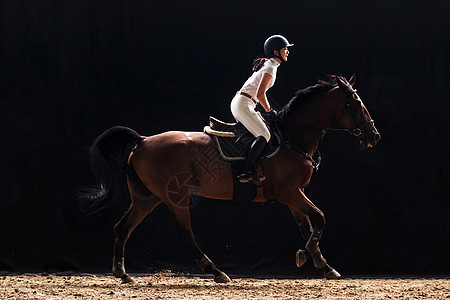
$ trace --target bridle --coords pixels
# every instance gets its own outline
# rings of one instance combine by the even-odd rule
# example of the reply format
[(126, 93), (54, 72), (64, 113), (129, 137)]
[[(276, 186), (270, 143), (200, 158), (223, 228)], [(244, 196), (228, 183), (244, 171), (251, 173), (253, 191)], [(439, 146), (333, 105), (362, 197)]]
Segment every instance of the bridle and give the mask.
[[(338, 121), (342, 120), (347, 112), (349, 113), (354, 129), (350, 130), (342, 128), (320, 128), (312, 125), (306, 124), (302, 124), (303, 126), (308, 127), (315, 130), (319, 130), (322, 132), (322, 136), (320, 139), (319, 144), (324, 135), (326, 131), (344, 132), (348, 132), (356, 137), (360, 138), (366, 135), (369, 131), (373, 129), (374, 125), (374, 120), (372, 119), (362, 124), (358, 125), (352, 106), (349, 99), (350, 97), (357, 101), (361, 101), (357, 94), (357, 90), (352, 87), (349, 83), (345, 83), (344, 85), (338, 84), (339, 89), (343, 91), (342, 96), (345, 105), (344, 106), (341, 118)], [(316, 161), (308, 152), (298, 148), (293, 145), (289, 142), (289, 138), (285, 131), (283, 127), (291, 124), (284, 122), (281, 127), (279, 122), (275, 122), (276, 126), (280, 132), (282, 137), (284, 146), (288, 149), (291, 149), (301, 154), (311, 161), (314, 170), (317, 171), (321, 162), (321, 155), (319, 149), (317, 149), (318, 155)], [(298, 126), (298, 123), (295, 124)]]
[(343, 86), (339, 85), (340, 89), (343, 91), (342, 96), (345, 105), (343, 109), (342, 115), (340, 119), (335, 121), (341, 121), (347, 111), (353, 124), (354, 128), (353, 130), (341, 129), (335, 129), (331, 128), (327, 130), (336, 131), (343, 131), (348, 132), (355, 136), (359, 138), (362, 136), (366, 135), (369, 131), (373, 129), (374, 125), (374, 120), (372, 119), (362, 124), (358, 125), (356, 120), (355, 113), (352, 108), (349, 98), (351, 97), (356, 101), (361, 101), (357, 94), (357, 90), (352, 87), (348, 84)]

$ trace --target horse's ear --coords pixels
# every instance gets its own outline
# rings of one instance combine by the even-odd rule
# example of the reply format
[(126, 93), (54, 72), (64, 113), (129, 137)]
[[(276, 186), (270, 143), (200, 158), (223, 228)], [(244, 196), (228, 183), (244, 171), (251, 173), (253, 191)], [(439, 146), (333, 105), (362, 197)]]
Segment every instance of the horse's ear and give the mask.
[(348, 82), (350, 83), (352, 87), (354, 86), (356, 79), (356, 74), (354, 73), (351, 77)]
[(346, 83), (342, 78), (341, 76), (337, 75), (334, 76), (334, 77), (336, 81), (336, 82), (340, 87), (344, 87), (346, 84)]
[(334, 85), (337, 84), (336, 75), (327, 75), (329, 78), (329, 82)]

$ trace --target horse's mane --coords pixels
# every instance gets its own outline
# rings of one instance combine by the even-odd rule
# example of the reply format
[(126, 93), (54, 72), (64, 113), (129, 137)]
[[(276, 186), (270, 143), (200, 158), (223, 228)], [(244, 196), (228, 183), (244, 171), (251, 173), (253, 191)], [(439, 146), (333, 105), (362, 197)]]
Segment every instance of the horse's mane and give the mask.
[(320, 94), (329, 91), (336, 86), (336, 82), (334, 78), (330, 76), (330, 81), (319, 80), (317, 84), (313, 85), (301, 90), (297, 91), (293, 97), (283, 108), (278, 115), (282, 120), (290, 112), (295, 110), (299, 107), (310, 101), (311, 99)]

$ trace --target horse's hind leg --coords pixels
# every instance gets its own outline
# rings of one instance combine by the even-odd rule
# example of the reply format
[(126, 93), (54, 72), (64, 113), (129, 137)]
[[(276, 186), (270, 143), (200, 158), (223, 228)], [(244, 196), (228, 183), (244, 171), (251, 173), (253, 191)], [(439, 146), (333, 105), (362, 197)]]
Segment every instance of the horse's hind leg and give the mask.
[(215, 265), (202, 251), (197, 244), (192, 230), (191, 223), (190, 213), (188, 205), (189, 201), (189, 196), (185, 196), (185, 204), (178, 203), (177, 205), (173, 205), (173, 202), (165, 202), (170, 204), (168, 206), (172, 212), (174, 216), (177, 226), (180, 239), (193, 255), (197, 263), (202, 270), (206, 273), (214, 275), (214, 281), (218, 283), (226, 283), (232, 280), (228, 277), (225, 273), (218, 269)]
[(137, 196), (131, 192), (132, 203), (128, 210), (118, 223), (114, 227), (114, 255), (112, 271), (115, 276), (122, 279), (123, 284), (133, 281), (129, 275), (125, 272), (124, 260), (125, 244), (133, 231), (145, 217), (149, 213), (162, 201), (153, 195), (146, 196), (148, 197)]

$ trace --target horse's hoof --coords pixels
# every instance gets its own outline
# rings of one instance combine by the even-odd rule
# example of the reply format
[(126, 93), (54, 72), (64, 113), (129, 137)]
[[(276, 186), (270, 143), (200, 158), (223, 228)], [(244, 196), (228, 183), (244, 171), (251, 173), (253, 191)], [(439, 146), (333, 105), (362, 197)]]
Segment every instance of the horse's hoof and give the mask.
[(113, 275), (117, 278), (122, 278), (129, 275), (126, 274), (126, 272), (124, 266), (124, 259), (123, 257), (119, 258), (115, 258), (114, 256), (113, 260), (113, 264), (112, 271)]
[(337, 279), (341, 277), (341, 274), (334, 269), (332, 269), (332, 270), (326, 273), (324, 277), (327, 279)]
[(132, 283), (136, 282), (128, 275), (123, 276), (121, 277), (122, 281), (122, 284)]
[(307, 260), (306, 253), (306, 251), (301, 249), (296, 252), (296, 264), (299, 269)]
[(214, 281), (217, 283), (227, 283), (231, 281), (231, 280), (226, 274), (222, 272), (222, 273), (216, 276), (215, 275)]

